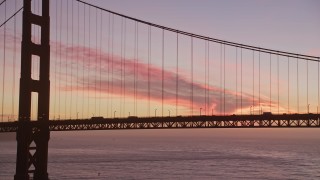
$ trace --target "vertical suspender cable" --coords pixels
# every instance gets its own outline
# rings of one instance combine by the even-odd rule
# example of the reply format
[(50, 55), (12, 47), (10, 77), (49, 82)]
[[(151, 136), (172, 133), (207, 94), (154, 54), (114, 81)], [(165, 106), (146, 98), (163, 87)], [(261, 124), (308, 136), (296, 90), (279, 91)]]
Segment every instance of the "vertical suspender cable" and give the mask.
[(125, 29), (125, 18), (122, 19), (123, 23), (122, 21), (123, 27), (122, 26), (123, 32), (122, 39), (123, 37), (122, 43), (123, 41), (122, 50), (122, 57), (123, 55), (122, 60), (123, 58), (122, 63), (122, 100), (123, 104), (122, 109), (123, 116), (125, 116), (125, 94), (124, 96), (125, 92), (125, 68), (124, 70), (125, 66), (125, 32), (126, 34)]
[[(110, 52), (111, 42), (110, 44), (111, 40), (111, 25), (110, 27), (111, 23), (110, 18), (111, 14), (109, 12), (108, 15), (108, 58), (107, 62), (108, 66), (108, 73), (107, 80), (108, 78), (107, 85), (108, 98), (107, 107), (107, 117), (109, 117), (109, 108), (111, 111), (110, 100)], [(112, 113), (110, 113), (110, 116), (112, 116)]]
[(136, 62), (137, 54), (136, 56), (137, 50), (136, 51), (137, 47), (137, 42), (136, 44), (137, 38), (137, 23), (135, 20), (134, 24), (135, 23), (134, 40), (134, 74), (133, 78), (134, 76), (134, 82), (133, 80), (134, 84), (133, 83), (134, 87), (134, 104), (133, 102), (134, 108), (134, 113), (136, 116)]
[(225, 73), (226, 69), (226, 65), (225, 52), (225, 43), (223, 46), (224, 55), (223, 53), (224, 60), (223, 58), (224, 62), (224, 70), (223, 68), (224, 76), (223, 74), (224, 82), (224, 94), (223, 99), (224, 97), (224, 104), (223, 102), (224, 106), (224, 117), (226, 114), (226, 103), (225, 105), (226, 101), (225, 102), (226, 98), (226, 78), (225, 80), (226, 76), (226, 71)]
[(204, 65), (204, 72), (205, 76), (204, 80), (205, 82), (204, 81), (205, 86), (204, 89), (205, 93), (204, 104), (205, 115), (206, 114), (207, 108), (207, 43), (205, 39), (204, 43), (205, 43), (204, 53), (205, 55), (204, 62), (205, 60)]
[(210, 111), (208, 110), (210, 110), (209, 101), (209, 91), (210, 93), (209, 88), (209, 41), (207, 41), (207, 64), (206, 62), (207, 66), (206, 64), (207, 74), (206, 73), (207, 79), (206, 77), (207, 81), (207, 85), (206, 83), (207, 87), (206, 86), (207, 94), (207, 99), (206, 103), (207, 101), (206, 107), (207, 105), (206, 111), (206, 115), (208, 115)]
[(84, 119), (84, 106), (85, 100), (84, 101), (85, 94), (84, 96), (85, 92), (85, 78), (84, 74), (85, 70), (85, 48), (86, 50), (85, 45), (86, 43), (85, 38), (86, 30), (85, 32), (86, 28), (86, 9), (84, 4), (84, 17), (83, 15), (84, 21), (84, 30), (83, 39), (84, 37), (83, 42), (84, 40), (83, 45), (83, 51), (82, 72), (82, 111), (81, 109), (82, 115), (82, 119)]
[(124, 108), (125, 106), (124, 95), (125, 91), (124, 86), (125, 83), (124, 78), (125, 77), (124, 70), (125, 58), (124, 53), (125, 41), (124, 43), (125, 30), (124, 28), (125, 18), (122, 18), (122, 28), (121, 26), (122, 32), (122, 44), (121, 48), (122, 54), (121, 72), (122, 80), (122, 96), (121, 101), (122, 99), (122, 104), (121, 115), (124, 116), (125, 114)]
[(298, 63), (299, 65), (298, 60), (298, 55), (296, 59), (297, 74), (297, 112), (299, 115), (299, 68)]
[(151, 51), (152, 45), (152, 36), (151, 31), (152, 29), (151, 28), (153, 27), (149, 26), (149, 57), (148, 72), (148, 83), (149, 81), (148, 88), (148, 94), (149, 110), (149, 117), (150, 115), (151, 108), (150, 104), (151, 92), (150, 93), (151, 89), (151, 83), (150, 85), (152, 78), (151, 80), (150, 67), (152, 59), (151, 52), (152, 54), (152, 49)]
[(207, 46), (207, 42), (205, 39), (204, 43), (205, 41), (205, 61), (204, 65), (205, 75), (205, 102), (204, 107), (205, 107), (204, 111), (204, 115), (207, 115), (208, 107), (207, 108), (208, 103), (207, 102), (208, 99), (207, 98), (208, 91), (207, 76), (207, 50), (208, 52)]
[(134, 113), (136, 116), (136, 62), (137, 54), (136, 56), (137, 50), (136, 50), (137, 48), (137, 42), (136, 44), (137, 38), (137, 29), (136, 25), (137, 27), (136, 23), (138, 22), (134, 22), (135, 24), (134, 39), (134, 104), (133, 102), (134, 108)]
[(258, 56), (259, 59), (258, 64), (259, 62), (258, 66), (259, 64), (259, 110), (258, 113), (259, 111), (262, 115), (261, 101), (261, 97), (260, 93), (261, 89), (261, 85), (260, 81), (261, 77), (261, 73), (260, 58), (260, 49), (259, 51), (259, 58)]
[(176, 36), (176, 116), (178, 116), (178, 103), (179, 93), (178, 95), (179, 89), (178, 81), (179, 77), (179, 34), (177, 31)]
[(210, 113), (210, 44), (208, 40), (207, 42), (207, 115), (211, 114)]
[(204, 65), (205, 73), (204, 75), (205, 79), (205, 114), (206, 116), (209, 108), (208, 105), (208, 75), (207, 77), (208, 73), (208, 44), (206, 40), (205, 42), (205, 67)]
[(125, 100), (124, 96), (125, 92), (125, 72), (124, 68), (125, 62), (125, 32), (126, 34), (125, 29), (125, 18), (123, 18), (122, 21), (122, 39), (123, 37), (122, 42), (122, 71), (121, 69), (122, 75), (122, 104), (123, 102), (122, 107), (122, 115), (125, 116)]
[(137, 64), (136, 68), (137, 74), (136, 89), (136, 113), (138, 116), (138, 94), (139, 88), (138, 89), (139, 80), (139, 22), (137, 22), (137, 57), (136, 61), (137, 59)]
[[(319, 108), (318, 110), (320, 101), (319, 90), (319, 61), (317, 62), (318, 64), (318, 101), (317, 110), (317, 114), (319, 114)], [(319, 59), (320, 61), (320, 58)]]
[(238, 105), (239, 103), (238, 100), (239, 102), (238, 95), (238, 47), (234, 47), (236, 48), (236, 74), (235, 78), (236, 82), (236, 100), (235, 111), (239, 110), (238, 109)]
[(60, 101), (61, 103), (61, 77), (62, 73), (61, 68), (62, 70), (62, 63), (61, 65), (62, 61), (61, 46), (62, 42), (61, 44), (62, 38), (62, 8), (63, 8), (62, 4), (62, 0), (60, 2), (60, 14), (59, 12), (60, 16), (60, 33), (59, 50), (59, 57), (60, 55), (59, 62), (59, 75), (58, 79), (59, 83), (59, 100), (58, 107), (59, 105), (58, 117), (60, 121), (60, 115), (61, 105)]
[(121, 85), (120, 90), (121, 88), (120, 92), (121, 96), (120, 101), (120, 116), (122, 116), (122, 112), (123, 108), (122, 106), (123, 104), (122, 100), (123, 101), (123, 73), (123, 17), (121, 18), (120, 35), (120, 82), (121, 80), (120, 87)]
[(280, 107), (279, 102), (280, 104), (279, 98), (280, 94), (279, 93), (279, 85), (280, 87), (279, 80), (279, 54), (277, 54), (277, 82), (278, 86), (277, 84), (278, 92), (278, 115), (280, 113), (279, 109)]
[(254, 51), (252, 51), (253, 53), (253, 60), (252, 58), (253, 65), (253, 69), (252, 74), (253, 72), (252, 76), (253, 74), (253, 92), (252, 99), (253, 97), (252, 102), (252, 114), (254, 114), (254, 107), (255, 109), (254, 105), (255, 107), (254, 98), (255, 98), (254, 93), (255, 90), (254, 85), (254, 79), (255, 81), (254, 74), (254, 55), (255, 57)]
[[(126, 61), (124, 61), (124, 74), (123, 72), (124, 76), (124, 114), (126, 111)], [(124, 60), (126, 60), (126, 19), (124, 19)]]
[(73, 61), (74, 53), (73, 55), (74, 49), (73, 51), (74, 47), (74, 38), (73, 40), (74, 33), (73, 31), (74, 27), (73, 29), (74, 23), (74, 1), (72, 1), (71, 8), (72, 6), (71, 13), (72, 14), (71, 21), (72, 19), (71, 26), (71, 47), (72, 45), (71, 50), (71, 55), (70, 62), (71, 60), (70, 79), (71, 88), (70, 105), (70, 120), (72, 117), (72, 109), (73, 103), (72, 105), (73, 95), (73, 78), (72, 80), (73, 74)]
[(151, 54), (151, 28), (149, 24), (148, 29), (148, 117), (150, 117), (150, 66), (151, 56), (150, 58)]
[(100, 10), (100, 39), (99, 37), (100, 41), (99, 54), (99, 62), (100, 60), (99, 65), (99, 116), (101, 116), (101, 81), (102, 79), (101, 80), (102, 61), (101, 63), (102, 59), (102, 55), (101, 52), (102, 54), (101, 48), (102, 50), (102, 21), (103, 23), (102, 16), (102, 10)]
[(95, 72), (94, 78), (95, 76), (95, 98), (94, 113), (96, 116), (97, 112), (97, 71), (98, 55), (98, 11), (96, 8), (95, 10), (96, 18), (95, 16), (96, 22), (95, 20), (96, 28), (96, 40), (95, 38), (96, 44), (95, 49), (96, 53), (95, 58), (95, 70), (94, 74)]
[(122, 84), (122, 99), (121, 97), (122, 104), (121, 115), (123, 116), (125, 115), (124, 106), (125, 108), (124, 95), (125, 90), (124, 87), (125, 82), (124, 77), (125, 77), (124, 72), (124, 66), (125, 62), (124, 51), (125, 44), (124, 39), (125, 30), (124, 28), (125, 18), (122, 18), (121, 21), (121, 28), (122, 34), (121, 32), (122, 42), (121, 40), (122, 44), (121, 48), (122, 54), (122, 59), (121, 68)]
[(164, 114), (164, 29), (162, 29), (162, 118)]
[(269, 64), (270, 62), (269, 72), (270, 80), (269, 84), (270, 82), (269, 89), (270, 87), (269, 92), (270, 93), (269, 96), (270, 100), (269, 105), (270, 110), (269, 110), (271, 113), (271, 104), (272, 96), (271, 95), (272, 85), (271, 81), (272, 83), (271, 70), (271, 53), (269, 53), (270, 57)]
[(91, 16), (90, 18), (91, 14), (91, 6), (89, 6), (88, 9), (89, 9), (88, 12), (89, 10), (88, 19), (88, 30), (89, 28), (88, 39), (89, 40), (88, 43), (89, 47), (88, 48), (88, 57), (89, 61), (87, 71), (87, 118), (91, 117), (90, 116), (90, 111), (89, 113), (90, 109), (90, 78), (91, 62)]
[(222, 44), (220, 44), (220, 115), (222, 115)]
[(206, 58), (207, 56), (206, 61), (206, 68), (205, 66), (206, 70), (206, 93), (207, 91), (206, 96), (206, 115), (208, 115), (209, 109), (209, 41), (206, 41), (207, 49)]
[(206, 100), (207, 98), (206, 103), (206, 115), (209, 115), (210, 113), (210, 105), (209, 100), (210, 94), (209, 96), (210, 92), (210, 85), (209, 85), (210, 83), (209, 78), (210, 80), (209, 75), (210, 74), (209, 71), (210, 70), (209, 67), (210, 67), (209, 64), (209, 50), (210, 52), (209, 45), (209, 41), (206, 42), (207, 46), (207, 51), (206, 58), (207, 56), (206, 69), (206, 81), (207, 79), (206, 87), (207, 95)]
[[(56, 101), (57, 81), (56, 83), (57, 75), (57, 61), (53, 64), (55, 64), (54, 73), (54, 85), (55, 89), (54, 96), (54, 118), (52, 119), (55, 119), (56, 113)], [(56, 8), (55, 6), (56, 11), (54, 12), (56, 12), (55, 16), (56, 22), (56, 30), (55, 28), (56, 32), (55, 34), (56, 48), (56, 55), (57, 57), (58, 49), (58, 42), (57, 44), (58, 40), (58, 1), (56, 1)], [(55, 61), (57, 59), (56, 57)]]
[(242, 54), (242, 46), (240, 50), (241, 57), (240, 62), (241, 60), (240, 64), (241, 62), (241, 76), (240, 74), (241, 78), (241, 88), (240, 86), (241, 90), (241, 95), (240, 93), (241, 99), (240, 98), (241, 103), (240, 101), (241, 105), (241, 114), (242, 116), (243, 106), (243, 99), (242, 95), (243, 91), (243, 85), (242, 87), (243, 83), (243, 76), (242, 78), (243, 74), (243, 69)]
[(122, 116), (122, 105), (123, 89), (123, 77), (122, 73), (123, 67), (122, 69), (123, 63), (123, 17), (121, 17), (120, 34), (120, 91), (121, 97), (119, 98), (120, 106), (120, 110), (119, 108), (120, 112), (120, 116)]
[[(65, 51), (65, 57), (66, 55), (65, 62), (65, 85), (67, 88), (68, 82), (68, 77), (67, 72), (68, 74), (68, 48), (66, 48)], [(67, 13), (66, 22), (66, 47), (70, 46), (69, 45), (68, 38), (69, 34), (68, 30), (69, 20), (68, 22), (69, 17), (68, 14), (69, 15), (68, 11), (69, 11), (68, 5), (68, 1), (66, 1), (67, 5), (66, 6), (67, 11), (65, 12), (67, 12), (66, 15)], [(65, 92), (64, 103), (65, 115), (65, 119), (67, 119), (67, 92)]]
[[(210, 43), (208, 40), (207, 45), (208, 43), (207, 47), (208, 49), (207, 54), (208, 52), (207, 57), (208, 61), (207, 64), (207, 68), (208, 68), (207, 72), (208, 74), (207, 73), (208, 80), (207, 78), (208, 86), (208, 92), (207, 99), (208, 97), (207, 104), (208, 102), (207, 108), (208, 106), (208, 111), (207, 116), (210, 110), (209, 107), (210, 109)], [(213, 116), (213, 111), (212, 114)]]
[(148, 26), (148, 117), (150, 117), (150, 69), (151, 53), (151, 26)]
[[(3, 85), (2, 90), (2, 104), (1, 108), (2, 107), (1, 115), (2, 123), (4, 120), (4, 93), (5, 87), (4, 89), (5, 85), (5, 73), (6, 57), (6, 24), (4, 24), (4, 28), (3, 43), (4, 50), (3, 59), (3, 73), (2, 82), (3, 80), (2, 85)], [(5, 14), (4, 12), (5, 16), (4, 18), (6, 21), (6, 7), (7, 9), (6, 0), (4, 3)]]
[(79, 34), (80, 30), (79, 21), (80, 17), (79, 12), (79, 8), (80, 4), (78, 2), (77, 9), (77, 46), (76, 53), (77, 51), (76, 60), (76, 80), (77, 78), (76, 82), (77, 86), (76, 91), (76, 100), (75, 104), (76, 108), (76, 117), (78, 120), (78, 100), (79, 82), (78, 72), (79, 62), (78, 63), (79, 59), (79, 42), (80, 36)]
[(288, 114), (290, 114), (290, 105), (289, 107), (290, 103), (289, 105), (290, 101), (290, 71), (289, 70), (290, 66), (289, 61), (289, 56), (288, 59)]
[(114, 56), (114, 14), (112, 14), (112, 17), (111, 21), (112, 19), (111, 30), (111, 35), (112, 33), (111, 38), (111, 105), (110, 110), (111, 108), (111, 113), (112, 115), (113, 107), (113, 82), (114, 78), (113, 80), (114, 74), (113, 76), (114, 70), (113, 72)]
[(137, 47), (137, 22), (135, 22), (134, 40), (134, 113), (136, 116), (136, 64), (137, 54), (136, 56), (137, 50), (136, 51)]
[(309, 79), (308, 78), (309, 74), (308, 61), (307, 62), (307, 111), (309, 114), (309, 93), (308, 95), (309, 91), (309, 87), (308, 85), (309, 83)]
[(237, 49), (239, 48), (236, 47), (236, 106), (235, 110), (237, 111), (238, 107), (238, 77), (237, 79), (238, 75), (238, 50)]
[[(16, 36), (17, 38), (16, 33), (16, 16), (14, 16), (14, 43), (13, 60), (13, 81), (12, 94), (13, 92), (12, 99), (12, 110), (11, 114), (13, 122), (15, 119), (15, 114), (14, 116), (15, 112), (15, 100), (14, 96), (15, 98), (14, 92), (15, 94), (15, 81), (16, 77), (15, 79), (16, 63)], [(17, 10), (17, 0), (15, 0), (15, 13)]]
[(194, 86), (193, 77), (193, 37), (191, 37), (191, 115), (193, 115), (193, 84)]
[(135, 22), (135, 47), (134, 52), (135, 50), (134, 66), (134, 113), (137, 117), (137, 102), (136, 104), (137, 100), (137, 60), (138, 56), (137, 54), (138, 50), (136, 49), (138, 49), (137, 44), (138, 46), (137, 40), (138, 42), (138, 35), (137, 22)]
[(136, 52), (137, 50), (136, 55), (137, 55), (136, 62), (136, 99), (135, 106), (136, 108), (135, 113), (138, 117), (138, 88), (139, 72), (139, 67), (138, 69), (139, 65), (139, 36), (138, 21), (137, 23), (137, 32), (136, 30), (137, 36), (137, 42), (136, 40), (137, 45)]
[(137, 22), (137, 81), (136, 85), (137, 89), (136, 98), (137, 99), (136, 104), (136, 112), (137, 110), (136, 114), (138, 115), (138, 108), (139, 110), (138, 106), (138, 102), (139, 86), (139, 22)]

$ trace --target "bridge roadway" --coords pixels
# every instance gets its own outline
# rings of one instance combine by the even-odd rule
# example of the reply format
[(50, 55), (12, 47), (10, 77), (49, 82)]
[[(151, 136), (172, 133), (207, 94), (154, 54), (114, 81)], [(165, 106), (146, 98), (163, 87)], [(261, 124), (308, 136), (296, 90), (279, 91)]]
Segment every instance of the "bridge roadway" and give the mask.
[(40, 126), (48, 125), (50, 131), (68, 131), (91, 130), (108, 130), (131, 129), (162, 129), (185, 128), (320, 128), (320, 114), (282, 114), (280, 115), (239, 115), (217, 116), (188, 116), (166, 117), (142, 117), (114, 118), (99, 118), (97, 117), (89, 119), (69, 120), (51, 120), (46, 123), (39, 121), (33, 121), (21, 123), (17, 122), (4, 122), (0, 123), (0, 132), (16, 132), (19, 125), (28, 126), (28, 125), (35, 129)]

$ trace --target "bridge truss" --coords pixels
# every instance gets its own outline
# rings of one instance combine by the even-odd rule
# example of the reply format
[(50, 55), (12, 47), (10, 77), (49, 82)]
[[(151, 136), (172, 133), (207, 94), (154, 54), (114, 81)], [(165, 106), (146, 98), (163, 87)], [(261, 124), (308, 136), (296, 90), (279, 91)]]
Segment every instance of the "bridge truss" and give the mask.
[[(158, 117), (148, 118), (150, 117), (142, 118), (135, 117), (123, 118), (114, 118), (110, 119), (106, 118), (94, 119), (70, 120), (63, 120), (49, 121), (48, 125), (50, 131), (70, 131), (93, 130), (117, 130), (124, 129), (122, 130), (137, 129), (174, 129), (179, 128), (183, 129), (198, 128), (320, 128), (320, 119), (318, 114), (291, 114), (289, 115), (285, 114), (283, 115), (242, 115), (220, 116), (204, 116), (172, 117)], [(18, 127), (19, 122), (8, 122), (0, 124), (0, 132), (16, 132)], [(34, 121), (30, 124), (33, 128), (35, 130), (42, 126), (42, 122), (38, 121)]]

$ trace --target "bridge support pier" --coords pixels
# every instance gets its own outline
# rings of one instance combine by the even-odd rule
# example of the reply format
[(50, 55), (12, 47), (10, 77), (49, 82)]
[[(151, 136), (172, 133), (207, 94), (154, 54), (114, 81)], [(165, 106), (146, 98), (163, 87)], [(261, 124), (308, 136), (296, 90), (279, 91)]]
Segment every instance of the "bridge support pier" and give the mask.
[[(48, 178), (47, 168), (48, 154), (48, 144), (50, 133), (48, 125), (49, 117), (50, 82), (49, 78), (50, 62), (50, 47), (49, 43), (50, 29), (49, 4), (49, 0), (42, 0), (42, 15), (33, 14), (31, 10), (31, 0), (24, 0), (22, 41), (21, 56), (21, 73), (20, 82), (19, 105), (19, 115), (17, 135), (17, 155), (15, 180), (25, 180), (31, 178), (38, 180), (47, 180)], [(37, 124), (32, 126), (31, 119), (31, 98), (32, 92), (38, 93), (38, 112), (36, 120)], [(40, 60), (39, 79), (32, 79), (31, 74), (33, 56), (38, 56)], [(41, 37), (40, 44), (32, 43), (32, 26), (36, 25), (41, 28)]]

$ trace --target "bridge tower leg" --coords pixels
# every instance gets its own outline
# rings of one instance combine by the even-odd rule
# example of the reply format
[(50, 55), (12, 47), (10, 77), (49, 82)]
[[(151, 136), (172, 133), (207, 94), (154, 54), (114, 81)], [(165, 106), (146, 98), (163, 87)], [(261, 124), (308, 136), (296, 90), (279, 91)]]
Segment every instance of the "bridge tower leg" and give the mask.
[[(50, 59), (50, 47), (49, 42), (50, 28), (49, 5), (49, 0), (42, 0), (42, 15), (33, 14), (31, 8), (31, 0), (24, 0), (23, 21), (22, 43), (21, 54), (21, 69), (19, 101), (19, 122), (16, 139), (17, 139), (17, 152), (15, 180), (25, 180), (33, 177), (36, 180), (44, 180), (48, 179), (47, 167), (48, 155), (48, 143), (50, 136), (48, 125), (49, 117), (50, 79), (49, 81)], [(31, 98), (32, 92), (38, 93), (38, 112), (36, 122), (31, 123)], [(38, 56), (40, 59), (39, 79), (32, 79), (31, 76), (32, 61), (34, 56)], [(40, 44), (32, 43), (32, 28), (38, 25), (41, 29), (41, 37)]]

